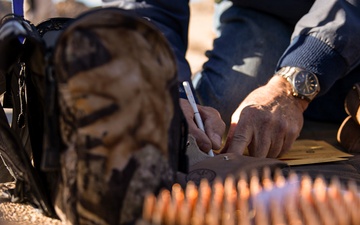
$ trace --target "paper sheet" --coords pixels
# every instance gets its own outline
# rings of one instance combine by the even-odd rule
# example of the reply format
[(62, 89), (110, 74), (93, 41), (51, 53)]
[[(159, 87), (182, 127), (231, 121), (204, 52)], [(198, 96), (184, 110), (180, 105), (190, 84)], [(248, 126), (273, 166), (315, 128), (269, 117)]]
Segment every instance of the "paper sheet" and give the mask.
[(348, 158), (354, 156), (344, 152), (338, 149), (332, 145), (324, 141), (304, 139), (305, 140), (297, 140), (293, 145), (290, 151), (278, 158), (283, 161), (284, 161), (290, 165), (299, 165), (321, 163), (339, 161), (347, 160)]

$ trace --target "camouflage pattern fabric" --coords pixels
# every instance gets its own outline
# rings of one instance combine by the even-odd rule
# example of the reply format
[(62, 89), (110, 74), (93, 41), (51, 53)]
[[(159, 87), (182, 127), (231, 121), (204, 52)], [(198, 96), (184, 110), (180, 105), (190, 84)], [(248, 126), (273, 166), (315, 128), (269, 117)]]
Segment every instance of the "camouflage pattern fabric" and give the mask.
[(61, 219), (69, 224), (130, 224), (140, 217), (144, 196), (148, 193), (156, 193), (162, 188), (173, 185), (175, 173), (169, 162), (169, 131), (174, 114), (174, 99), (169, 90), (177, 88), (176, 69), (174, 57), (164, 37), (144, 19), (135, 17), (124, 10), (110, 8), (92, 11), (78, 18), (61, 35), (55, 51), (54, 63), (58, 82), (60, 113), (60, 127), (65, 147), (61, 155), (61, 178), (59, 190), (57, 191), (55, 205), (57, 212)]

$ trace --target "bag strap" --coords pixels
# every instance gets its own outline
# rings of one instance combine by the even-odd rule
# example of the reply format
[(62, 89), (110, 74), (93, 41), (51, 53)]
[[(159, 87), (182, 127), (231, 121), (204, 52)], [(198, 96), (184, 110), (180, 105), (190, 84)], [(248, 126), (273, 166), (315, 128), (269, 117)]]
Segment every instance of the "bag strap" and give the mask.
[(12, 10), (15, 15), (23, 17), (24, 15), (24, 0), (12, 0)]

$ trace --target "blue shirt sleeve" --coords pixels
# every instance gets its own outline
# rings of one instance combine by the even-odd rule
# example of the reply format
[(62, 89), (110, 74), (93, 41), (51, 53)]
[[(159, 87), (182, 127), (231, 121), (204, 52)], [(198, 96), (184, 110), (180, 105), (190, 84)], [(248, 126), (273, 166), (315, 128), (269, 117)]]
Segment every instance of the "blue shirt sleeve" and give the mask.
[(189, 5), (189, 0), (103, 0), (103, 6), (115, 6), (133, 11), (138, 15), (145, 18), (151, 22), (164, 34), (173, 50), (176, 59), (180, 92), (180, 97), (186, 97), (185, 93), (181, 84), (183, 80), (190, 81), (191, 77), (191, 69), (185, 57), (188, 45), (188, 32), (190, 12)]
[(321, 90), (320, 94), (326, 93), (335, 82), (347, 74), (360, 64), (360, 0), (316, 0), (308, 13), (303, 16), (298, 22), (293, 33), (291, 43), (279, 61), (278, 68), (285, 66), (294, 66), (302, 68), (317, 74), (319, 79)]

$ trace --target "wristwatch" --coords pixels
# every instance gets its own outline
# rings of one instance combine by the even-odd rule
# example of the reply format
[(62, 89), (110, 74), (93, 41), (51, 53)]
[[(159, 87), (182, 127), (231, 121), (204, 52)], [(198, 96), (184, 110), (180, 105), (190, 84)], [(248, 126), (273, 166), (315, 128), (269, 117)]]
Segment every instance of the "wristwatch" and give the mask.
[(315, 74), (300, 68), (296, 67), (283, 67), (275, 74), (283, 77), (291, 84), (292, 88), (292, 93), (294, 97), (296, 97), (307, 100), (308, 102), (312, 101), (319, 92), (320, 90), (319, 82), (317, 77)]

